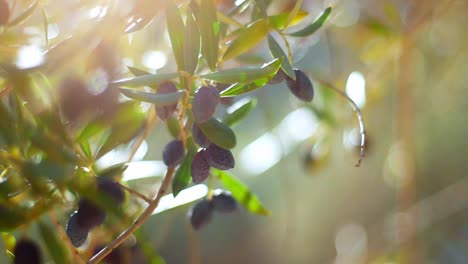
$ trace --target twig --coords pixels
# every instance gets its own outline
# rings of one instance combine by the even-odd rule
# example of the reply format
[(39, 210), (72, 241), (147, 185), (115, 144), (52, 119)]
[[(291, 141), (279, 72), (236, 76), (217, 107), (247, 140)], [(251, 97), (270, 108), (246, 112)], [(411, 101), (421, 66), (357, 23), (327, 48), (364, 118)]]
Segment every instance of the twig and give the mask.
[(157, 207), (161, 198), (165, 193), (168, 187), (172, 180), (175, 169), (170, 167), (167, 171), (163, 181), (157, 193), (146, 209), (143, 212), (134, 222), (133, 224), (124, 231), (115, 239), (103, 249), (91, 258), (88, 262), (88, 264), (97, 264), (116, 248), (123, 242), (137, 229), (143, 224)]
[(358, 161), (355, 166), (359, 167), (365, 155), (365, 150), (366, 132), (365, 125), (363, 120), (363, 116), (360, 109), (354, 101), (345, 93), (337, 88), (332, 84), (326, 81), (318, 79), (315, 80), (317, 80), (321, 83), (349, 101), (352, 106), (353, 110), (356, 114), (358, 119), (360, 130), (361, 139), (360, 142), (360, 156)]
[(119, 182), (118, 184), (125, 190), (133, 195), (134, 195), (143, 200), (149, 204), (153, 201), (150, 198), (143, 194), (135, 190), (124, 185)]

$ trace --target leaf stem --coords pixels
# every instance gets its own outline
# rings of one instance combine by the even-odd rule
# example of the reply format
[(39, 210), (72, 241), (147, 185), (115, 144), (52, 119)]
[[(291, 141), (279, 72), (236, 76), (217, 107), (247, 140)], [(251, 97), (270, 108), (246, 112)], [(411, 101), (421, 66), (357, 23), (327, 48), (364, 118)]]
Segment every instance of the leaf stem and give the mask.
[(96, 264), (103, 260), (104, 258), (122, 243), (137, 229), (142, 226), (145, 221), (149, 218), (158, 205), (161, 198), (165, 193), (168, 187), (172, 180), (174, 174), (175, 168), (169, 167), (167, 171), (163, 181), (158, 191), (155, 196), (151, 201), (148, 206), (139, 217), (135, 220), (131, 226), (130, 226), (124, 231), (116, 238), (88, 261), (88, 264)]
[(363, 159), (364, 159), (365, 153), (365, 149), (366, 143), (365, 145), (366, 137), (366, 131), (362, 113), (360, 109), (354, 101), (345, 93), (337, 88), (332, 84), (326, 81), (318, 79), (315, 80), (317, 80), (324, 85), (349, 101), (358, 119), (360, 130), (361, 139), (360, 140), (360, 156), (358, 161), (355, 166), (358, 167), (360, 166)]

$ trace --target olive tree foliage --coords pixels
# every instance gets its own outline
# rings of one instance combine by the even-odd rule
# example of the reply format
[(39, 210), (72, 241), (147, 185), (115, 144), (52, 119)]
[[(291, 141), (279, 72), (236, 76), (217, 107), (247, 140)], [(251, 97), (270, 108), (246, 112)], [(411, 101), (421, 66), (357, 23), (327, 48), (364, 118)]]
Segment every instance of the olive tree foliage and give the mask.
[[(289, 42), (291, 38), (306, 38), (317, 32), (326, 22), (333, 7), (324, 7), (320, 15), (303, 23), (309, 15), (302, 7), (302, 0), (284, 10), (270, 13), (268, 0), (223, 1), (206, 0), (190, 1), (81, 1), (70, 3), (55, 1), (0, 1), (0, 230), (9, 254), (15, 263), (43, 263), (45, 254), (56, 263), (97, 263), (104, 259), (110, 263), (127, 249), (121, 244), (136, 232), (158, 206), (161, 197), (171, 191), (174, 197), (192, 184), (219, 181), (225, 190), (213, 190), (212, 184), (208, 184), (208, 195), (189, 210), (188, 217), (194, 229), (199, 229), (208, 224), (213, 212), (230, 213), (241, 207), (254, 214), (269, 215), (268, 211), (248, 187), (227, 171), (235, 166), (235, 158), (231, 151), (236, 145), (236, 136), (232, 128), (255, 107), (254, 90), (284, 82), (294, 96), (306, 103), (313, 101), (314, 86), (307, 73), (295, 67)], [(167, 170), (158, 191), (149, 197), (127, 186), (121, 176), (133, 159), (136, 151), (155, 126), (166, 126), (173, 137), (161, 151)], [(140, 67), (122, 67), (127, 51), (133, 49), (131, 39), (136, 33), (169, 48), (175, 63), (153, 73)], [(96, 164), (105, 155), (124, 144), (132, 150), (126, 162), (103, 168)], [(26, 234), (30, 226), (38, 227), (48, 253), (43, 254)], [(219, 116), (215, 114), (220, 105), (230, 106), (234, 97), (252, 95), (239, 108)], [(254, 56), (253, 50), (264, 41), (272, 56), (253, 63), (247, 59)], [(155, 21), (166, 22), (161, 26), (167, 33), (170, 45), (160, 36), (154, 36), (149, 29)], [(29, 26), (39, 30), (43, 38), (30, 44), (26, 30)], [(61, 31), (52, 39), (49, 25), (58, 25), (71, 31)], [(135, 198), (144, 200), (147, 205), (141, 210), (134, 211)], [(112, 224), (115, 234), (105, 236), (99, 230)], [(83, 18), (83, 12), (96, 11), (97, 15)], [(142, 243), (130, 256), (136, 252), (146, 251)], [(364, 129), (361, 118), (362, 146), (364, 146)], [(158, 256), (152, 256), (154, 263), (163, 262)], [(60, 16), (56, 11), (61, 8), (67, 11)], [(34, 53), (38, 46), (44, 52)], [(88, 236), (91, 232), (102, 235)], [(67, 219), (65, 224), (57, 219)], [(19, 59), (26, 56), (26, 63)]]

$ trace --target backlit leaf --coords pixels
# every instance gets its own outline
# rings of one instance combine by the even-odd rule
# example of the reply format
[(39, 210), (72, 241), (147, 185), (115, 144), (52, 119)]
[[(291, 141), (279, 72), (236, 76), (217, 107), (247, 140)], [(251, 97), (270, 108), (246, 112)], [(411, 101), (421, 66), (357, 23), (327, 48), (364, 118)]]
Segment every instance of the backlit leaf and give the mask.
[(173, 51), (177, 65), (179, 70), (184, 70), (184, 51), (185, 27), (178, 8), (175, 5), (173, 1), (166, 1), (167, 5), (166, 15), (167, 27), (168, 32), (171, 42)]
[(262, 41), (267, 34), (269, 29), (268, 23), (268, 19), (262, 19), (253, 23), (242, 29), (237, 38), (230, 43), (223, 57), (225, 61), (236, 57), (246, 52), (251, 49), (255, 46), (261, 41)]
[(177, 73), (164, 73), (160, 74), (151, 74), (145, 75), (113, 81), (113, 84), (120, 86), (128, 87), (132, 88), (136, 87), (149, 86), (154, 86), (162, 83), (163, 82), (173, 79), (179, 76)]
[(216, 72), (203, 75), (200, 77), (207, 79), (216, 81), (216, 82), (228, 84), (235, 83), (237, 82), (242, 84), (249, 83), (256, 80), (263, 78), (270, 79), (277, 71), (281, 64), (281, 59), (275, 59), (270, 62), (259, 67), (244, 67), (224, 70)]
[(179, 192), (183, 190), (189, 185), (192, 180), (191, 175), (191, 165), (193, 157), (193, 152), (189, 151), (184, 160), (177, 170), (175, 174), (174, 178), (172, 182), (172, 188), (173, 196), (176, 197)]
[(186, 26), (185, 31), (184, 54), (184, 64), (185, 62), (184, 70), (192, 75), (194, 73), (197, 67), (199, 59), (200, 47), (200, 35), (198, 27), (191, 12), (187, 14)]
[(215, 169), (212, 169), (213, 174), (217, 177), (227, 190), (229, 190), (234, 198), (241, 204), (250, 212), (255, 214), (264, 215), (269, 215), (270, 213), (262, 204), (258, 198), (249, 190), (247, 186), (230, 174), (228, 172)]
[(214, 71), (218, 62), (219, 42), (220, 24), (217, 18), (217, 14), (215, 5), (213, 0), (201, 0), (200, 7), (196, 6), (195, 2), (191, 3), (197, 8), (192, 8), (195, 14), (198, 24), (200, 32), (202, 45), (201, 50), (202, 55), (211, 70)]
[(182, 98), (185, 93), (184, 91), (179, 91), (172, 93), (163, 94), (159, 94), (141, 91), (129, 89), (121, 88), (119, 90), (126, 96), (130, 98), (134, 99), (138, 101), (148, 102), (160, 106), (171, 105), (178, 102), (180, 98)]
[(281, 68), (288, 76), (294, 80), (296, 79), (295, 73), (288, 57), (281, 48), (279, 44), (276, 41), (271, 35), (268, 36), (268, 40), (269, 48), (271, 53), (274, 58), (282, 59)]
[(99, 150), (96, 156), (100, 157), (108, 152), (117, 146), (122, 144), (127, 143), (132, 139), (143, 129), (145, 122), (145, 114), (142, 110), (139, 104), (133, 103), (124, 103), (120, 108), (116, 116), (116, 119), (110, 124), (109, 135)]
[(295, 25), (301, 22), (308, 14), (308, 13), (300, 9), (292, 19), (289, 24), (287, 24), (290, 13), (289, 12), (271, 16), (269, 16), (270, 26), (278, 30), (282, 30), (289, 26)]
[(203, 133), (210, 141), (219, 146), (226, 149), (230, 149), (235, 147), (236, 143), (236, 137), (233, 131), (226, 125), (213, 118), (211, 118), (206, 122), (198, 124)]
[(231, 111), (231, 107), (227, 109), (229, 114), (223, 119), (223, 123), (231, 127), (238, 123), (240, 121), (245, 117), (246, 117), (249, 112), (256, 106), (257, 101), (255, 98), (251, 98), (253, 99), (248, 100), (242, 105), (234, 110)]
[(313, 23), (303, 29), (293, 33), (288, 34), (288, 35), (298, 37), (303, 37), (311, 35), (321, 28), (324, 23), (328, 18), (333, 8), (329, 7), (328, 7)]

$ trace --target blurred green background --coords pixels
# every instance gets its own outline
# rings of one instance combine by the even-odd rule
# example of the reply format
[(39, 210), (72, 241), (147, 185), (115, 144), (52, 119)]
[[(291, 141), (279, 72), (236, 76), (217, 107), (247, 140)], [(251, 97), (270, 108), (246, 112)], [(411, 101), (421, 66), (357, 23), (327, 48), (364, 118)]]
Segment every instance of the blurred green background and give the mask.
[[(442, 263), (468, 263), (468, 45), (467, 29), (468, 21), (468, 2), (464, 0), (418, 1), (385, 0), (381, 1), (306, 1), (303, 6), (313, 20), (328, 4), (335, 7), (330, 19), (318, 33), (306, 39), (290, 40), (295, 66), (308, 73), (315, 85), (315, 97), (312, 105), (305, 105), (293, 97), (284, 84), (266, 87), (248, 95), (258, 97), (257, 108), (234, 129), (239, 142), (234, 150), (237, 166), (232, 172), (250, 187), (272, 213), (269, 217), (251, 215), (243, 210), (231, 215), (215, 215), (212, 223), (196, 233), (191, 229), (186, 218), (189, 204), (154, 215), (142, 228), (142, 235), (150, 240), (155, 250), (168, 263), (226, 263)], [(125, 56), (123, 64), (141, 67), (175, 69), (167, 39), (160, 38), (163, 18), (157, 18), (144, 31), (132, 34), (119, 48)], [(332, 92), (325, 84), (344, 90), (361, 105), (368, 136), (366, 157), (359, 168), (354, 166), (358, 159), (357, 134), (357, 120), (347, 101)], [(171, 137), (164, 126), (158, 126), (145, 143), (139, 157), (146, 160), (161, 160), (161, 150)], [(289, 8), (296, 1), (273, 1), (271, 13)], [(251, 60), (270, 56), (263, 42), (250, 56)], [(60, 26), (64, 32), (76, 27), (71, 16), (68, 22)], [(134, 185), (154, 192), (154, 178), (150, 185), (144, 182)], [(58, 17), (60, 10), (48, 10)], [(6, 263), (3, 249), (0, 263)]]

